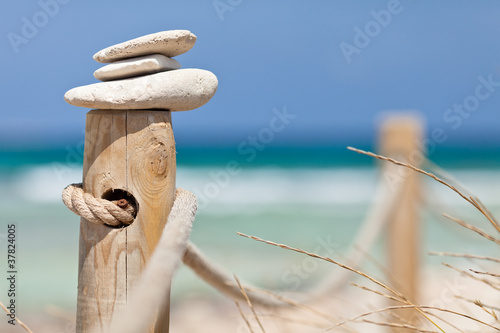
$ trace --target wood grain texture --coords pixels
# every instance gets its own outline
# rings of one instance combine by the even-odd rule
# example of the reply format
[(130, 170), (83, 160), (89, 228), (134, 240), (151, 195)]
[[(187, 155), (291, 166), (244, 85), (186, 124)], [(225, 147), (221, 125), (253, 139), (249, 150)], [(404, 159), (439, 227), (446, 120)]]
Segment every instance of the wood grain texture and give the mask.
[[(418, 174), (405, 168), (397, 168), (387, 176), (390, 188), (392, 182), (403, 182), (405, 186), (402, 190), (397, 208), (393, 213), (388, 225), (389, 226), (387, 241), (389, 271), (393, 282), (393, 287), (404, 294), (410, 301), (418, 303), (418, 294), (420, 267), (420, 234), (421, 230), (420, 223), (421, 191)], [(381, 128), (380, 139), (380, 154), (407, 162), (419, 167), (425, 152), (421, 151), (419, 144), (422, 139), (422, 126), (418, 119), (407, 116), (397, 116), (386, 121)], [(410, 323), (415, 323), (419, 315), (415, 310), (400, 310), (396, 313)], [(408, 330), (393, 328), (393, 332), (405, 332)]]
[[(93, 110), (87, 114), (83, 179), (84, 190), (98, 198), (111, 189), (121, 189), (133, 194), (140, 208), (136, 219), (128, 228), (115, 229), (81, 220), (77, 315), (77, 332), (89, 332), (92, 327), (106, 332), (114, 312), (126, 307), (129, 294), (158, 241), (173, 203), (175, 192), (175, 145), (171, 123), (171, 115), (169, 111), (135, 110)], [(148, 332), (168, 332), (168, 309), (163, 309), (156, 324)]]

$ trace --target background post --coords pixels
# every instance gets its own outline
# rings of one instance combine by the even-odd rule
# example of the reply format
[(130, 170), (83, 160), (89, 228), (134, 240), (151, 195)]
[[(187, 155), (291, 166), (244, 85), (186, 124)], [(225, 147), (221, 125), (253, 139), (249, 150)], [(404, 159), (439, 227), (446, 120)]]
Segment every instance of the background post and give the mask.
[[(411, 302), (418, 302), (418, 287), (420, 264), (420, 219), (421, 187), (419, 183), (420, 178), (417, 173), (405, 168), (396, 168), (395, 171), (382, 173), (388, 182), (389, 190), (394, 182), (405, 182), (399, 198), (399, 202), (391, 216), (388, 226), (387, 240), (388, 264), (394, 288), (403, 293)], [(421, 150), (422, 132), (422, 125), (419, 118), (408, 115), (397, 115), (385, 120), (380, 129), (379, 151), (383, 155), (409, 163), (419, 167), (425, 157), (425, 152)], [(413, 324), (418, 317), (417, 311), (411, 309), (396, 312), (405, 323)], [(392, 329), (396, 331), (408, 331), (405, 329)]]

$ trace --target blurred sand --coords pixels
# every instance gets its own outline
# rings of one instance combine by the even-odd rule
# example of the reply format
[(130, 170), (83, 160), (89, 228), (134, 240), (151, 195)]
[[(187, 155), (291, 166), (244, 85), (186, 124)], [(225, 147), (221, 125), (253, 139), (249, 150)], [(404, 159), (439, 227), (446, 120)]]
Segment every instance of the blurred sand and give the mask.
[[(375, 309), (381, 309), (389, 305), (387, 300), (382, 297), (352, 286), (347, 286), (342, 290), (314, 304), (314, 308), (334, 318), (331, 322), (313, 313), (305, 308), (296, 308), (284, 311), (258, 308), (257, 312), (266, 332), (321, 332), (338, 322)], [(451, 270), (434, 269), (425, 271), (420, 280), (422, 284), (422, 304), (436, 306), (470, 314), (489, 323), (494, 323), (492, 316), (473, 304), (456, 298), (456, 295), (473, 300), (479, 299), (485, 304), (495, 305), (498, 300), (497, 291), (483, 282), (462, 276)], [(250, 332), (238, 311), (233, 300), (220, 297), (203, 297), (187, 296), (172, 304), (170, 331), (174, 333)], [(74, 314), (53, 308), (44, 312), (23, 315), (21, 319), (36, 333), (67, 333), (74, 332)], [(451, 314), (434, 312), (463, 330), (475, 332), (486, 332), (490, 330), (485, 326), (471, 320)], [(365, 323), (350, 323), (347, 330), (338, 327), (329, 331), (333, 332), (385, 332), (387, 328)], [(251, 324), (254, 332), (262, 332), (244, 301), (239, 301), (246, 317)], [(22, 327), (7, 325), (5, 319), (0, 321), (0, 332), (10, 333), (27, 332)], [(373, 315), (365, 318), (379, 322), (390, 322), (395, 319), (387, 314), (384, 315)], [(352, 278), (359, 284), (376, 289), (372, 283), (359, 278)], [(434, 331), (439, 331), (424, 319), (419, 325)], [(442, 327), (447, 332), (458, 331), (443, 323)], [(460, 267), (465, 270), (474, 265), (470, 262), (466, 262)]]

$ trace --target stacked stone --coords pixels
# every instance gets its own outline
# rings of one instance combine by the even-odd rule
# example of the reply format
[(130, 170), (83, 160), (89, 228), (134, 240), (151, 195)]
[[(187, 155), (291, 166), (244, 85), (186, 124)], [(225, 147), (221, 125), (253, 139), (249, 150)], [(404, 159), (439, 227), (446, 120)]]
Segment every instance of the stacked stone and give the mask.
[(99, 63), (110, 63), (94, 72), (94, 77), (102, 82), (75, 88), (68, 91), (64, 97), (69, 104), (82, 107), (100, 109), (155, 109), (175, 111), (183, 111), (195, 109), (207, 103), (216, 92), (218, 84), (216, 76), (209, 71), (198, 69), (180, 69), (181, 65), (173, 58), (190, 50), (196, 41), (196, 36), (187, 30), (170, 30), (141, 37), (108, 47), (96, 53), (93, 57)]

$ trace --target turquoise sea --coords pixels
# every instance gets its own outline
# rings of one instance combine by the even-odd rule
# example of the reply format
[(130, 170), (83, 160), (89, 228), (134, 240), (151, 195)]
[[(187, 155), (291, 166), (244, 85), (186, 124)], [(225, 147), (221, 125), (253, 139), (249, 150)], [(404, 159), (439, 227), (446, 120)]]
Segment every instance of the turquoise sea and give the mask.
[[(228, 270), (257, 285), (273, 289), (308, 288), (335, 268), (325, 264), (315, 266), (299, 286), (294, 286), (290, 268), (304, 262), (303, 256), (236, 236), (237, 231), (312, 251), (326, 244), (330, 247), (328, 251), (342, 261), (370, 206), (384, 199), (374, 197), (379, 163), (370, 158), (337, 147), (303, 148), (268, 148), (257, 153), (253, 159), (238, 154), (237, 149), (189, 148), (178, 147), (177, 186), (191, 190), (198, 196), (200, 205), (191, 238), (201, 249)], [(59, 197), (66, 184), (82, 181), (82, 153), (76, 145), (60, 149), (0, 151), (0, 271), (6, 273), (7, 225), (16, 224), (18, 283), (18, 305), (21, 311), (41, 311), (50, 304), (74, 311), (76, 304), (79, 218), (64, 207)], [(423, 177), (422, 233), (422, 260), (427, 266), (438, 265), (442, 259), (426, 255), (429, 250), (493, 254), (498, 250), (486, 241), (442, 218), (440, 213), (447, 212), (490, 231), (488, 223), (455, 193), (431, 180)], [(431, 158), (471, 192), (480, 197), (493, 213), (500, 217), (500, 153), (494, 150), (480, 151), (466, 148), (437, 151)], [(201, 294), (217, 294), (186, 269), (181, 268), (173, 286), (173, 297)], [(384, 246), (382, 238), (370, 252), (383, 263)], [(2, 277), (0, 284), (0, 301), (6, 298), (6, 281)]]

